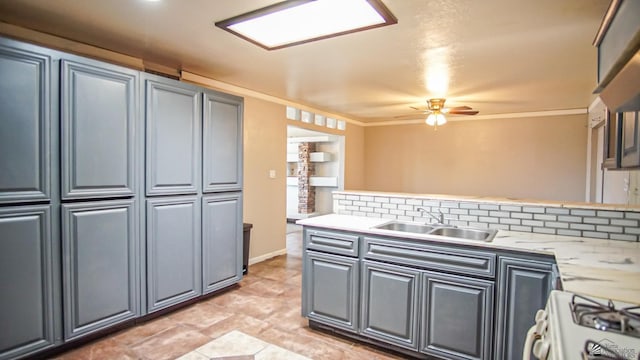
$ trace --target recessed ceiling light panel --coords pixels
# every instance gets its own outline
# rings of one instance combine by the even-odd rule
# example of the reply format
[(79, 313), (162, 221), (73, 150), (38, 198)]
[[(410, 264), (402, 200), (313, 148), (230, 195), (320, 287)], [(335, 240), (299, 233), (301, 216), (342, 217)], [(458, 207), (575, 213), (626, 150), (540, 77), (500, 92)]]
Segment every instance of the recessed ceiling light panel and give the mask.
[(215, 23), (219, 27), (268, 50), (272, 50), (350, 33), (398, 23), (396, 19), (380, 0), (293, 0), (279, 3)]

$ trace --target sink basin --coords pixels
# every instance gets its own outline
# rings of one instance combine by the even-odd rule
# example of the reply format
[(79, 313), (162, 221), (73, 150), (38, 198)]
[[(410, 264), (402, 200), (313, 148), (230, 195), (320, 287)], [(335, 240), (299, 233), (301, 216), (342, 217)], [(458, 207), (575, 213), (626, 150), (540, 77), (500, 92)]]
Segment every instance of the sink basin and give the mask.
[(391, 230), (395, 231), (408, 232), (414, 233), (425, 234), (432, 230), (433, 228), (432, 226), (421, 224), (408, 223), (400, 222), (393, 221), (393, 222), (388, 223), (375, 227), (378, 229)]
[(420, 234), (440, 236), (470, 240), (490, 242), (494, 238), (497, 233), (497, 230), (484, 229), (462, 228), (446, 226), (436, 225), (436, 227), (424, 224), (395, 221), (393, 221), (377, 226), (374, 228), (379, 229)]
[(430, 232), (430, 234), (457, 238), (461, 238), (469, 240), (491, 241), (495, 236), (497, 232), (496, 230), (485, 230), (464, 228), (446, 227), (441, 227), (435, 229)]

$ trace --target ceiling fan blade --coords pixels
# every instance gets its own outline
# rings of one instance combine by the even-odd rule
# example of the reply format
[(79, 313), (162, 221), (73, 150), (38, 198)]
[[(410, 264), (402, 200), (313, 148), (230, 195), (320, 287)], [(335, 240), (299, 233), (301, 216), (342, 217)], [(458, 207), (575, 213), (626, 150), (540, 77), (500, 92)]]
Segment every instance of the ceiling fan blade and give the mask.
[(447, 108), (450, 110), (448, 111), (455, 110), (472, 110), (472, 108), (468, 106), (458, 106), (457, 107), (453, 107)]
[(412, 109), (419, 111), (426, 111), (429, 109), (425, 107), (419, 107), (421, 108), (413, 106), (408, 106)]
[(405, 115), (395, 116), (392, 118), (399, 120), (408, 120), (421, 119), (425, 119), (427, 115), (425, 114), (415, 113), (417, 114), (411, 114)]
[(451, 110), (447, 113), (449, 114), (456, 115), (475, 115), (479, 113), (479, 111), (475, 110)]

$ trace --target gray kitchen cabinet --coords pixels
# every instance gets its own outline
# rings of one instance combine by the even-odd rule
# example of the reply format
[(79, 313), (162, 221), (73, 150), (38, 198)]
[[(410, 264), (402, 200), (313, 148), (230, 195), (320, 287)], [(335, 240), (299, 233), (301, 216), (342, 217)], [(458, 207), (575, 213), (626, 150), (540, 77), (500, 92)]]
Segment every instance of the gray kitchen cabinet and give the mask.
[(359, 272), (359, 262), (357, 258), (322, 253), (314, 251), (307, 251), (304, 255), (304, 264), (307, 278), (304, 283), (303, 315), (312, 320), (352, 332), (357, 332), (358, 326)]
[(146, 215), (146, 231), (147, 237), (146, 254), (147, 312), (153, 312), (198, 296), (202, 293), (201, 249), (200, 206), (198, 198), (194, 196), (187, 197), (164, 197), (147, 200)]
[(47, 49), (42, 48), (6, 39), (0, 39), (0, 112), (0, 204), (46, 200), (50, 198), (51, 183), (51, 171), (50, 166), (51, 152), (50, 123), (58, 118), (52, 116), (52, 91), (57, 85), (57, 81), (52, 74), (52, 57)]
[(553, 265), (551, 261), (547, 262), (513, 257), (500, 257), (499, 262), (499, 271), (498, 280), (495, 354), (495, 359), (514, 360), (522, 358), (522, 352), (527, 331), (533, 323), (536, 311), (545, 307), (549, 293), (554, 287)]
[(174, 80), (144, 73), (146, 145), (146, 196), (159, 195), (196, 194), (199, 188), (201, 169), (201, 153), (202, 94), (200, 88)]
[(203, 294), (209, 293), (237, 282), (242, 278), (243, 231), (242, 224), (242, 199), (240, 193), (227, 193), (202, 197), (202, 253), (203, 275)]
[(422, 272), (421, 308), (420, 323), (421, 324), (420, 351), (426, 354), (449, 359), (489, 359), (491, 354), (493, 321), (493, 282), (466, 277), (430, 272)]
[(237, 191), (242, 189), (242, 140), (243, 98), (211, 91), (204, 91), (203, 129), (203, 192), (230, 191)]
[(63, 251), (64, 327), (65, 340), (73, 339), (135, 317), (139, 314), (139, 290), (138, 241), (136, 220), (137, 216), (134, 200), (118, 200), (116, 201), (84, 202), (62, 205), (62, 247)]
[(360, 329), (362, 335), (401, 347), (418, 351), (418, 295), (420, 276), (420, 272), (414, 269), (364, 260), (362, 264), (361, 320)]
[(2, 292), (0, 299), (0, 359), (11, 359), (49, 348), (55, 345), (60, 327), (61, 312), (56, 305), (56, 300), (60, 295), (59, 272), (60, 262), (59, 247), (52, 235), (50, 205), (33, 205), (0, 208), (0, 288)]
[(138, 114), (138, 72), (102, 62), (86, 59), (73, 57), (62, 60), (61, 69), (61, 183), (63, 199), (92, 198), (124, 196), (134, 196), (134, 172), (136, 168), (134, 154), (134, 139)]
[(640, 112), (636, 111), (637, 112), (629, 112), (621, 113), (619, 118), (621, 130), (620, 165), (624, 168), (640, 168)]

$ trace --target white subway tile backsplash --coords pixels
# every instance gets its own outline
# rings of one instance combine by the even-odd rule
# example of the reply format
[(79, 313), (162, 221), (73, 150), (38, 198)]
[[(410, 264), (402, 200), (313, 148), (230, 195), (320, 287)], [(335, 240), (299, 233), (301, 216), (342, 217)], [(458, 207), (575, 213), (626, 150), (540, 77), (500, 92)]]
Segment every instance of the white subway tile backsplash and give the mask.
[(569, 224), (565, 222), (560, 222), (546, 221), (545, 224), (546, 227), (562, 229), (567, 229), (569, 228)]
[(609, 219), (603, 218), (593, 217), (583, 218), (583, 222), (589, 224), (609, 224)]
[(505, 211), (516, 212), (520, 212), (522, 211), (522, 207), (521, 206), (507, 205), (501, 205), (500, 208), (500, 210)]
[(600, 225), (596, 225), (596, 230), (601, 232), (616, 233), (623, 233), (623, 228), (619, 226)]
[(557, 229), (557, 235), (571, 236), (580, 237), (582, 233), (581, 232), (576, 230), (562, 229)]
[(476, 203), (461, 202), (459, 206), (462, 209), (478, 209), (480, 204)]
[(509, 212), (501, 211), (490, 211), (489, 215), (495, 217), (507, 218), (510, 217), (510, 213)]
[(638, 236), (634, 235), (624, 234), (610, 234), (610, 239), (615, 240), (634, 241), (638, 241)]
[(485, 210), (499, 210), (499, 205), (495, 204), (480, 204), (479, 207), (480, 209)]
[(582, 216), (589, 216), (591, 217), (596, 216), (596, 212), (595, 210), (581, 209), (571, 209), (570, 212), (571, 215)]
[(611, 219), (611, 225), (627, 226), (632, 227), (638, 227), (639, 225), (638, 220), (626, 219)]
[(622, 218), (624, 217), (624, 213), (619, 211), (597, 211), (597, 215), (598, 217), (615, 218)]
[(583, 220), (582, 217), (576, 216), (558, 216), (558, 221), (570, 223), (582, 223)]
[(510, 230), (513, 231), (528, 232), (532, 232), (532, 227), (528, 226), (514, 225), (510, 225)]
[(570, 229), (580, 230), (589, 231), (595, 231), (595, 225), (587, 224), (576, 224), (572, 223), (570, 224), (569, 225)]
[(546, 213), (550, 214), (561, 215), (568, 215), (570, 211), (568, 210), (570, 209), (563, 208), (551, 207), (547, 207), (546, 209)]
[(555, 221), (557, 220), (557, 219), (556, 215), (546, 214), (534, 214), (533, 219), (534, 217), (534, 220)]
[(556, 230), (551, 228), (541, 227), (534, 227), (532, 232), (534, 233), (549, 234), (556, 234)]
[(383, 196), (336, 193), (333, 197), (334, 211), (340, 214), (402, 220), (407, 221), (425, 222), (427, 218), (415, 207), (420, 206), (434, 214), (442, 211), (448, 224), (459, 226), (468, 226), (526, 232), (530, 232), (571, 236), (578, 236), (627, 241), (640, 241), (640, 211), (601, 210), (550, 206), (495, 204), (466, 201), (445, 200), (417, 198), (398, 196)]
[(582, 233), (584, 237), (598, 238), (603, 239), (608, 239), (608, 233), (596, 232), (587, 231), (583, 231), (583, 233)]

